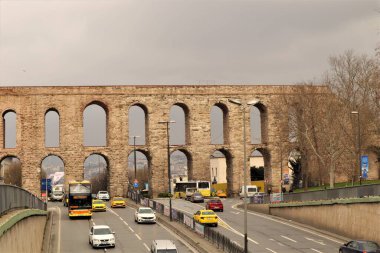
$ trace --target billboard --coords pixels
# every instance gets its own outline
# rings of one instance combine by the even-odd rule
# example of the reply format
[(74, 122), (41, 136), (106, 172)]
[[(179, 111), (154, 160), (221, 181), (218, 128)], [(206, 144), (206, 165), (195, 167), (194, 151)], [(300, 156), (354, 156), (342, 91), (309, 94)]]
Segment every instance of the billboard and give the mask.
[(361, 155), (361, 172), (362, 178), (366, 179), (368, 178), (369, 164), (368, 157), (367, 155), (363, 155), (362, 157)]

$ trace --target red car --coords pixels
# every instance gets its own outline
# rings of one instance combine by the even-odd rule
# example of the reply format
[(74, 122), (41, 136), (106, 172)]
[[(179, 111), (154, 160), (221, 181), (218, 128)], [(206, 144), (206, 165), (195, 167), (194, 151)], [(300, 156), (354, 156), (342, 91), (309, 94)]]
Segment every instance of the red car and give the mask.
[(219, 199), (213, 199), (209, 200), (206, 204), (206, 208), (207, 210), (211, 210), (218, 211), (216, 210), (223, 212), (223, 204), (221, 200)]

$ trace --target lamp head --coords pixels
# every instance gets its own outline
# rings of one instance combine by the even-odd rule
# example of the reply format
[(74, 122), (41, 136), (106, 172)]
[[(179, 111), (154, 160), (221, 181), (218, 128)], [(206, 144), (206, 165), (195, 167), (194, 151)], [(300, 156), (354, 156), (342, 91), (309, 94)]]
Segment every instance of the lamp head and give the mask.
[(241, 105), (242, 105), (241, 101), (238, 99), (228, 99), (228, 101), (234, 104)]
[(258, 99), (254, 99), (249, 101), (248, 100), (247, 105), (254, 105), (259, 103), (261, 101)]

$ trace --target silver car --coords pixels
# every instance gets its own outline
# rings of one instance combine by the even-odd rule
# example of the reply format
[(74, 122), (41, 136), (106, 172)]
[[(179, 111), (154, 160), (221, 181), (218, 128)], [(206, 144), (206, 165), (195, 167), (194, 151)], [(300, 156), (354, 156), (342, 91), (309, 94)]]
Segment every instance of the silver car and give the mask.
[(194, 203), (195, 202), (199, 202), (203, 203), (204, 202), (204, 198), (202, 194), (198, 192), (194, 192), (196, 193), (193, 193), (190, 199), (190, 201)]

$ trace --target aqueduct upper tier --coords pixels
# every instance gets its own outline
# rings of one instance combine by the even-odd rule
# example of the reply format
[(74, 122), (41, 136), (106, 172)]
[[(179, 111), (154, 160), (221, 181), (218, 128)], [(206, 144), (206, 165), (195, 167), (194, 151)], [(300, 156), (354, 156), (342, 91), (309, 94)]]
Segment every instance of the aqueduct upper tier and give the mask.
[[(90, 154), (101, 154), (108, 163), (108, 189), (112, 195), (124, 195), (128, 188), (128, 155), (134, 148), (129, 142), (128, 121), (128, 111), (131, 106), (138, 105), (145, 110), (146, 144), (138, 147), (148, 156), (150, 191), (155, 195), (168, 190), (167, 155), (167, 137), (165, 125), (158, 123), (169, 119), (170, 106), (178, 105), (185, 109), (186, 135), (185, 144), (178, 147), (172, 147), (172, 151), (178, 149), (184, 151), (191, 160), (189, 171), (192, 179), (201, 180), (210, 180), (210, 156), (215, 150), (219, 150), (227, 156), (227, 180), (230, 192), (236, 194), (243, 181), (243, 115), (241, 106), (227, 102), (232, 98), (247, 101), (256, 100), (255, 105), (261, 112), (261, 144), (252, 144), (246, 139), (247, 154), (258, 148), (264, 154), (266, 180), (272, 184), (274, 190), (278, 189), (280, 182), (280, 167), (281, 159), (278, 142), (287, 126), (280, 119), (285, 117), (276, 111), (273, 105), (279, 101), (281, 97), (291, 95), (297, 90), (297, 86), (231, 85), (164, 86), (152, 85), (139, 86), (86, 86), (42, 87), (0, 87), (0, 109), (3, 115), (10, 110), (16, 114), (16, 147), (4, 148), (4, 119), (1, 124), (0, 159), (10, 156), (19, 158), (22, 165), (22, 187), (39, 195), (41, 162), (47, 155), (55, 155), (61, 158), (64, 163), (66, 180), (74, 179), (79, 180), (83, 179), (83, 162)], [(83, 146), (83, 112), (87, 106), (94, 103), (103, 107), (106, 113), (106, 146)], [(52, 109), (59, 114), (59, 145), (55, 147), (45, 147), (44, 115)], [(223, 144), (210, 144), (210, 110), (215, 104), (223, 109), (224, 140)], [(249, 114), (246, 114), (247, 132), (249, 134)]]

